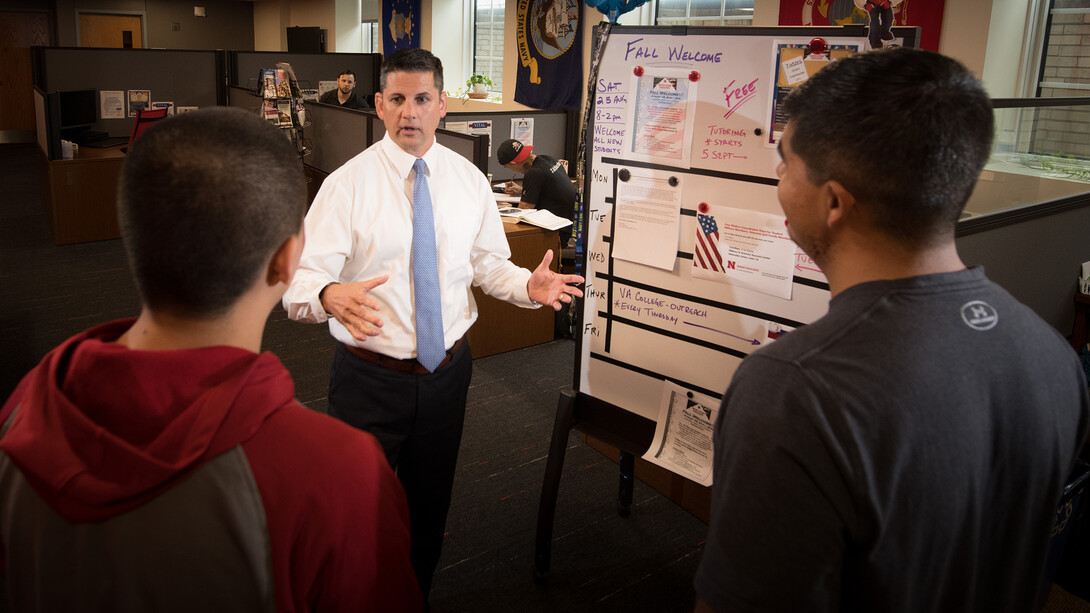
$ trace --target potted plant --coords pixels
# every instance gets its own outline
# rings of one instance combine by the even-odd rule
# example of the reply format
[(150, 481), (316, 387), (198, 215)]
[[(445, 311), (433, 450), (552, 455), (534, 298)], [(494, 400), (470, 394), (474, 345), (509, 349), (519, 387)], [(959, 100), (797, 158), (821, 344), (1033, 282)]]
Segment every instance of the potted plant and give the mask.
[(466, 81), (467, 93), (470, 98), (481, 99), (488, 97), (489, 88), (494, 85), (490, 78), (481, 74), (475, 73)]

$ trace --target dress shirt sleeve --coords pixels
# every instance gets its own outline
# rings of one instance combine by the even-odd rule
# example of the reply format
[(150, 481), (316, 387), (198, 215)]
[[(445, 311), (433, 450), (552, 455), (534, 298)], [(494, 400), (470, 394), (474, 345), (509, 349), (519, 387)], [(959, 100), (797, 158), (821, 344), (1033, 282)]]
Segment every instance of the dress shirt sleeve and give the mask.
[(527, 285), (532, 271), (517, 266), (510, 262), (510, 249), (491, 187), (483, 174), (478, 173), (480, 179), (475, 195), (482, 203), (485, 213), (482, 218), (481, 226), (471, 252), (471, 259), (474, 272), (474, 285), (480, 286), (485, 293), (498, 299), (526, 308), (537, 306), (528, 297)]
[(353, 247), (352, 218), (356, 194), (356, 186), (348, 172), (343, 172), (343, 166), (341, 171), (334, 172), (323, 183), (306, 217), (304, 224), (305, 243), (299, 266), (281, 302), (290, 319), (310, 323), (321, 323), (327, 321), (328, 317), (318, 298), (319, 291), (328, 283), (341, 281), (340, 274)]

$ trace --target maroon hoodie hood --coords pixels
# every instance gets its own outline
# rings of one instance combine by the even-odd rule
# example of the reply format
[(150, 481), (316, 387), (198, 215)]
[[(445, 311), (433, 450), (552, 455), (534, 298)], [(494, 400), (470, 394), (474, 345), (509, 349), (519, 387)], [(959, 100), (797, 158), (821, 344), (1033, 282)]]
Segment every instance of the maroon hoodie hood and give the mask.
[(136, 351), (113, 342), (133, 324), (133, 319), (101, 325), (72, 338), (53, 350), (20, 384), (0, 414), (5, 421), (14, 407), (17, 412), (9, 430), (0, 441), (0, 449), (9, 455), (41, 497), (63, 518), (75, 522), (100, 520), (128, 511), (150, 500), (217, 455), (249, 439), (275, 410), (293, 401), (294, 389), (290, 375), (275, 356), (224, 346), (168, 351)]

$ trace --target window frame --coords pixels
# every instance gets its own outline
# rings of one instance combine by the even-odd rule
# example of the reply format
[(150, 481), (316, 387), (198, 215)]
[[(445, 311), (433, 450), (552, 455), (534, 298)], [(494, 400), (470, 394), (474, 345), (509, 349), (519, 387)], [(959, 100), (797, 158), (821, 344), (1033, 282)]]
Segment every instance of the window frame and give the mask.
[(503, 40), (506, 15), (506, 2), (502, 0), (483, 0), (491, 4), (487, 9), (490, 19), (488, 26), (492, 35), (498, 22), (501, 39), (498, 52), (492, 48), (491, 53), (487, 56), (491, 65), (489, 71), (482, 71), (478, 69), (478, 39), (480, 34), (478, 30), (482, 25), (478, 22), (479, 6), (481, 0), (471, 0), (470, 13), (472, 24), (470, 29), (471, 37), (469, 48), (469, 55), (470, 75), (479, 73), (487, 75), (493, 82), (490, 92), (495, 93), (502, 92), (503, 85), (504, 47), (506, 41)]

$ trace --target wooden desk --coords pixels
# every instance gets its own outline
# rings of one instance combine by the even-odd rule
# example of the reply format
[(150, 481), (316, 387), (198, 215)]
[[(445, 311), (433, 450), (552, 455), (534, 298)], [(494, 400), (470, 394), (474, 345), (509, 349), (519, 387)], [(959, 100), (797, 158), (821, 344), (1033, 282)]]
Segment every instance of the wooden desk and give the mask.
[[(553, 308), (525, 309), (488, 296), (475, 286), (473, 292), (479, 312), (479, 319), (470, 329), (468, 336), (474, 359), (552, 341), (554, 336), (554, 312)], [(555, 249), (553, 269), (559, 271), (559, 237), (557, 231), (549, 231), (523, 223), (517, 224), (503, 223), (512, 254), (511, 261), (517, 265), (533, 270), (540, 262), (546, 250)]]
[(1075, 317), (1072, 335), (1070, 339), (1070, 343), (1077, 353), (1090, 341), (1090, 295), (1076, 292), (1074, 297), (1075, 299)]
[(70, 160), (50, 160), (39, 150), (43, 181), (43, 201), (51, 224), (54, 244), (66, 244), (119, 238), (116, 205), (118, 179), (124, 156), (119, 146), (102, 149), (80, 147), (77, 156)]

